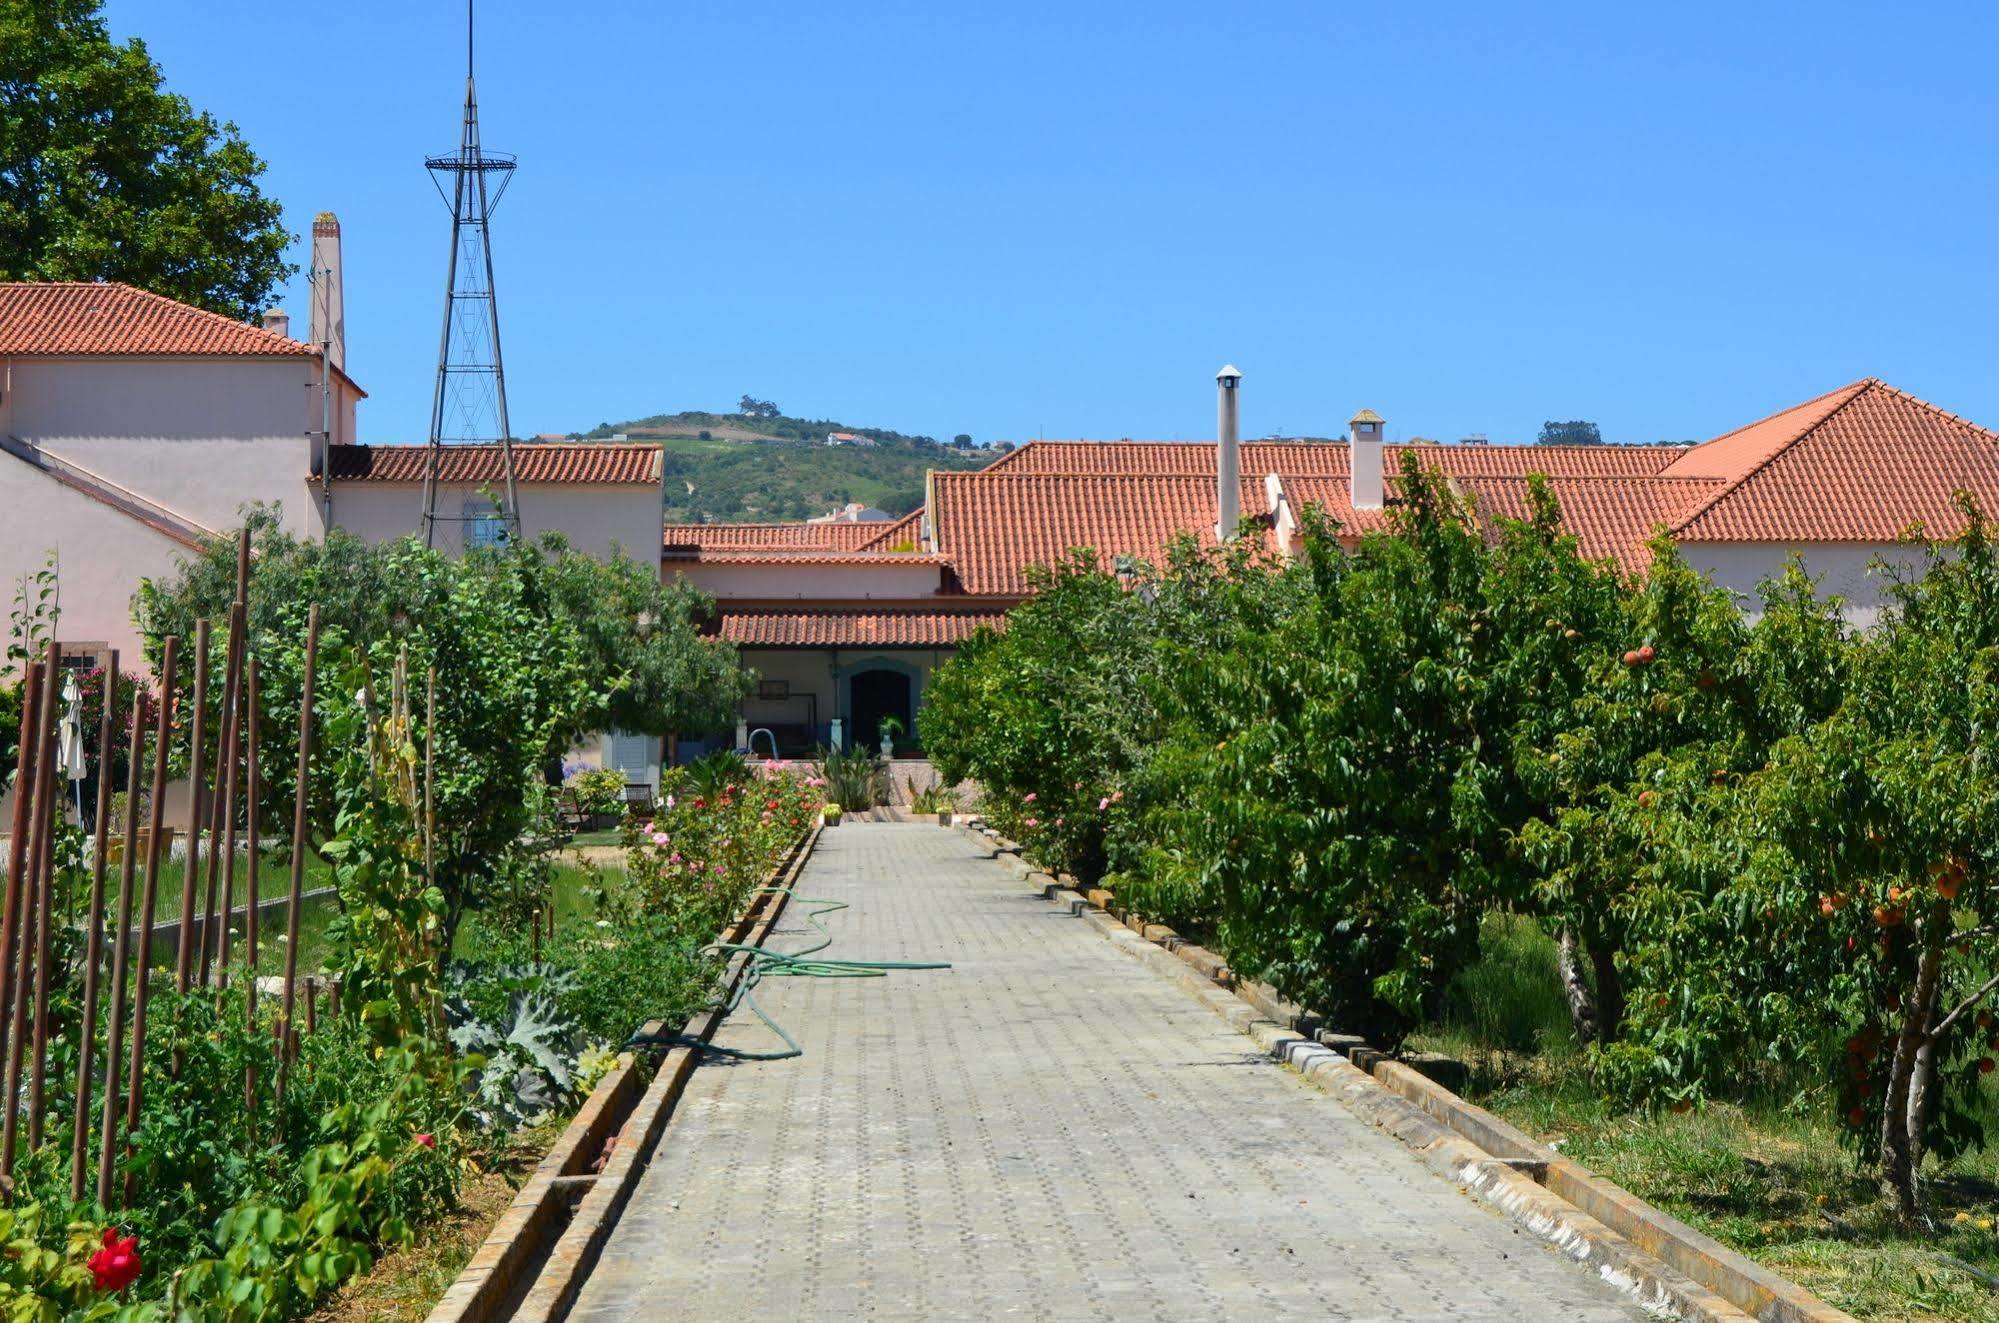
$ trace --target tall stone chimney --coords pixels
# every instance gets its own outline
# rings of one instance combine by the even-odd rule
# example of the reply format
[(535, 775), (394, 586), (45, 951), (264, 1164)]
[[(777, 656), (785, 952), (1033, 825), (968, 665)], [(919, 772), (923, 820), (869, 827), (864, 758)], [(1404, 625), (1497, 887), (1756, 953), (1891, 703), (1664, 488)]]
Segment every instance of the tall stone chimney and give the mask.
[(1351, 504), (1357, 510), (1378, 510), (1384, 507), (1384, 488), (1383, 419), (1371, 409), (1362, 409), (1351, 418), (1349, 435), (1350, 491)]
[(344, 371), (345, 363), (344, 307), (340, 224), (332, 212), (321, 212), (315, 218), (312, 230), (311, 265), (311, 297), (309, 342), (315, 345), (325, 345), (328, 359), (334, 368)]
[(289, 314), (281, 308), (273, 308), (263, 313), (260, 319), (262, 328), (280, 336), (289, 337)]
[(1237, 534), (1239, 521), (1240, 465), (1238, 394), (1242, 374), (1230, 364), (1217, 373), (1218, 399), (1217, 453), (1217, 540), (1232, 540)]

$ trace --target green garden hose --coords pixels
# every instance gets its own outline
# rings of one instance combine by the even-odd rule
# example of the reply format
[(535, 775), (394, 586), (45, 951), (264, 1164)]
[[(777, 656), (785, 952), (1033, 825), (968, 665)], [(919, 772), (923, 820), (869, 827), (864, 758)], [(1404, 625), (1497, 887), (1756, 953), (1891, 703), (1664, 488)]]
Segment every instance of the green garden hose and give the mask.
[(799, 951), (782, 952), (755, 945), (725, 942), (712, 943), (703, 951), (720, 955), (725, 961), (739, 953), (747, 956), (747, 963), (732, 995), (716, 1008), (730, 1014), (740, 1005), (747, 1005), (760, 1021), (786, 1044), (782, 1050), (756, 1051), (718, 1046), (683, 1032), (671, 1034), (634, 1034), (625, 1046), (691, 1047), (724, 1057), (749, 1061), (778, 1061), (803, 1055), (803, 1048), (793, 1036), (761, 1007), (754, 996), (754, 988), (764, 977), (851, 978), (881, 978), (894, 971), (950, 969), (949, 962), (821, 959), (812, 957), (832, 944), (833, 938), (821, 917), (849, 907), (846, 902), (800, 897), (787, 887), (766, 887), (759, 894), (784, 895), (797, 905), (807, 906), (806, 919), (819, 932), (819, 940)]

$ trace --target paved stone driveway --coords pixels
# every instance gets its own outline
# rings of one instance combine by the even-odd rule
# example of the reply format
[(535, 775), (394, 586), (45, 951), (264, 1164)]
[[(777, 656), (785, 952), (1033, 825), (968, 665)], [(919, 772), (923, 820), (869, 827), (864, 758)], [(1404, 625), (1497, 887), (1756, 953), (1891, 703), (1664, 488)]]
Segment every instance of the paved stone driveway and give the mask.
[[(1469, 1198), (1335, 1102), (1257, 1054), (1246, 1037), (1026, 887), (959, 833), (931, 826), (851, 823), (824, 834), (798, 891), (852, 902), (830, 918), (834, 957), (951, 960), (954, 969), (867, 980), (766, 980), (761, 1001), (806, 1045), (805, 1057), (777, 1063), (704, 1062), (573, 1312), (571, 1320), (1070, 1319), (1646, 1319), (1643, 1310)], [(716, 1041), (749, 1048), (776, 1045), (747, 1010), (731, 1017)], [(794, 907), (772, 946), (801, 946), (808, 935)]]

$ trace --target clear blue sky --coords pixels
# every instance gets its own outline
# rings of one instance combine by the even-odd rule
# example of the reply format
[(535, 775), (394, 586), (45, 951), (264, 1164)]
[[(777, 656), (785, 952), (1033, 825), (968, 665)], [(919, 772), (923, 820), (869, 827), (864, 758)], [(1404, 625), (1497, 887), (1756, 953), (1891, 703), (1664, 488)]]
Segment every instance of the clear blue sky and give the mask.
[[(482, 13), (479, 86), (488, 147), (518, 152), (522, 167), (494, 227), (516, 432), (560, 431), (681, 407), (728, 410), (746, 390), (798, 413), (949, 437), (1211, 435), (1213, 371), (1226, 359), (1244, 370), (1244, 434), (1335, 432), (1363, 404), (1388, 417), (1390, 435), (1530, 437), (1545, 418), (1593, 418), (1611, 440), (1704, 437), (1863, 375), (1875, 375), (1997, 427), (1999, 12), (1989, 5), (1727, 4), (1208, 4), (534, 3), (488, 0)], [(244, 129), (297, 233), (330, 208), (344, 224), (350, 369), (366, 388), (364, 437), (418, 441), (427, 427), (449, 222), (420, 161), (456, 143), (463, 7), (453, 1), (296, 5), (219, 0), (110, 0), (114, 32), (144, 36), (174, 89)], [(285, 298), (302, 327), (302, 281)]]

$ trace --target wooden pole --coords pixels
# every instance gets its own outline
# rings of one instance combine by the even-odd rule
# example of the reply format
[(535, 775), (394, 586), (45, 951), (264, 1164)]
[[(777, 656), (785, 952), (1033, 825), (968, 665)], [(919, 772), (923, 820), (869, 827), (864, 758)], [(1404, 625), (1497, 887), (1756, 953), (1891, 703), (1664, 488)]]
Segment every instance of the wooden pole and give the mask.
[[(163, 844), (163, 809), (167, 785), (171, 731), (171, 712), (175, 700), (178, 654), (178, 637), (170, 636), (165, 640), (156, 722), (154, 760), (149, 811), (149, 832), (146, 867), (136, 953), (132, 1041), (126, 1095), (125, 1131), (128, 1137), (136, 1131), (143, 1101), (143, 1073), (152, 935), (156, 906), (158, 876)], [(136, 1176), (128, 1170), (123, 1185), (123, 1202), (129, 1206), (136, 1187)]]
[[(183, 994), (188, 990), (192, 973), (195, 912), (198, 901), (199, 845), (203, 815), (203, 765), (208, 714), (208, 663), (210, 627), (206, 618), (196, 621), (196, 638), (193, 680), (194, 713), (189, 764), (190, 797), (189, 834), (185, 856), (176, 976), (176, 992)], [(178, 1054), (174, 1070), (178, 1075)]]
[(300, 715), (291, 854), (291, 864), (282, 1008), (276, 1029), (280, 1051), (275, 1088), (280, 1128), (283, 1123), (282, 1108), (294, 1038), (291, 1030), (295, 999), (304, 857), (308, 844), (308, 799), (315, 676), (320, 615), (317, 603), (309, 611)]
[[(252, 657), (247, 659), (246, 676), (247, 701), (245, 754), (247, 879), (248, 899), (246, 918), (246, 1026), (251, 1033), (256, 1031), (259, 962), (260, 856), (259, 718), (260, 688), (257, 660)], [(256, 1102), (255, 1065), (245, 1065), (245, 1112), (254, 1118)]]
[(141, 768), (144, 752), (143, 697), (136, 693), (132, 707), (124, 842), (120, 868), (120, 889), (112, 965), (112, 981), (105, 1055), (105, 1096), (101, 1114), (96, 1195), (99, 1206), (109, 1211), (118, 1126), (119, 1078), (129, 938), (138, 835), (137, 823)]
[[(221, 837), (212, 836), (208, 877), (208, 917), (202, 932), (201, 983), (208, 984), (212, 966), (219, 966), (220, 985), (226, 987), (230, 922), (234, 892), (237, 801), (240, 787), (239, 774), (243, 658), (246, 620), (245, 609), (240, 600), (232, 609), (227, 667), (225, 674), (221, 775), (224, 785), (220, 809)], [(223, 878), (219, 913), (216, 902), (216, 853), (218, 845), (221, 853)]]
[(72, 1133), (71, 1178), (71, 1201), (79, 1204), (83, 1200), (88, 1149), (89, 1119), (103, 922), (102, 917), (110, 809), (118, 669), (118, 655), (115, 649), (109, 652), (102, 706), (91, 893), (85, 917), (87, 926), (82, 1023), (78, 1049), (78, 1065)]
[[(218, 780), (224, 784), (218, 816), (219, 830), (212, 834), (207, 883), (207, 917), (202, 929), (201, 984), (208, 985), (214, 964), (221, 966), (221, 985), (226, 986), (228, 936), (235, 869), (235, 817), (238, 786), (238, 744), (241, 734), (242, 667), (247, 643), (247, 594), (250, 559), (250, 533), (247, 527), (238, 532), (235, 596), (231, 606), (225, 669), (222, 750), (218, 764)], [(221, 906), (217, 913), (217, 863), (214, 848), (221, 842), (223, 880)]]
[(250, 981), (246, 995), (253, 1026), (257, 994), (256, 975), (259, 963), (260, 844), (260, 806), (259, 753), (261, 692), (257, 660), (249, 657), (246, 668), (246, 730), (245, 753), (247, 874), (246, 952)]
[(41, 665), (41, 701), (34, 731), (23, 730), (21, 738), (34, 740), (36, 765), (34, 778), (26, 793), (31, 796), (28, 809), (29, 841), (23, 881), (22, 914), (19, 926), (5, 1089), (5, 1122), (0, 1128), (0, 1178), (11, 1182), (18, 1130), (21, 1071), (29, 1031), (28, 1012), (40, 884), (40, 865), (48, 835), (48, 804), (53, 770), (52, 741), (58, 665), (45, 660)]
[(33, 735), (39, 727), (39, 706), (41, 699), (41, 669), (38, 661), (28, 665), (24, 683), (23, 707), (17, 751), (17, 764), (4, 907), (0, 914), (0, 1062), (7, 1060), (7, 1046), (11, 1039), (12, 998), (15, 992), (13, 969), (26, 889), (23, 882), (29, 865), (27, 852), (33, 784), (36, 776), (37, 748)]
[[(64, 816), (64, 795), (56, 779), (59, 731), (53, 725), (40, 757), (44, 760), (37, 777), (42, 793), (37, 810), (40, 846), (30, 845), (39, 860), (36, 885), (37, 905), (34, 929), (36, 969), (32, 1067), (30, 1072), (29, 1121), (29, 1151), (40, 1150), (45, 1130), (49, 985), (55, 901), (55, 840)], [(59, 644), (50, 641), (45, 688), (52, 695), (58, 692), (56, 681), (61, 672)]]

